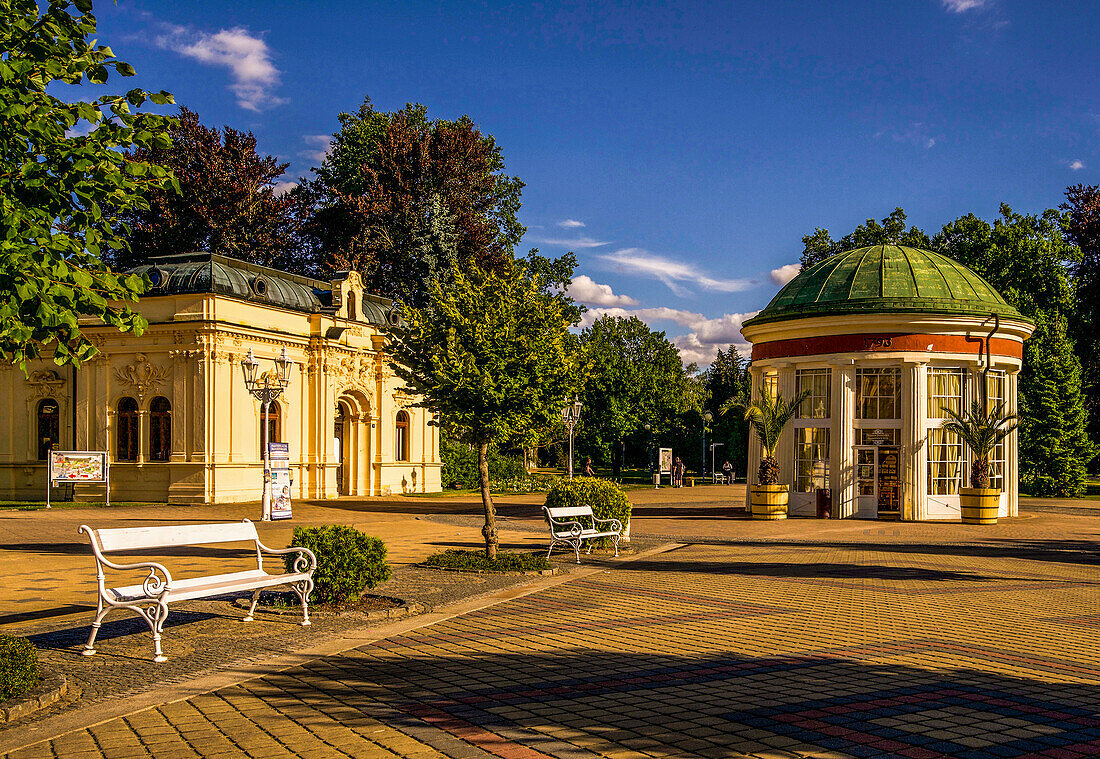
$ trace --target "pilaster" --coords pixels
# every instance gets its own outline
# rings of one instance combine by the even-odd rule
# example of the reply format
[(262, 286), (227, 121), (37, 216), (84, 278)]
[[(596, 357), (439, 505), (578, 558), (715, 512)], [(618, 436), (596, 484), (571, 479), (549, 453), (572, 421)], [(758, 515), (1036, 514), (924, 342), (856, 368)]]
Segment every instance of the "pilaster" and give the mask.
[(855, 408), (855, 368), (851, 360), (832, 366), (833, 423), (830, 449), (830, 483), (832, 490), (832, 511), (834, 518), (850, 518), (855, 512), (854, 430)]
[[(1009, 517), (1018, 517), (1019, 474), (1018, 457), (1019, 453), (1018, 440), (1018, 430), (1014, 430), (1005, 438), (1005, 461), (1004, 486), (1006, 491), (1007, 513)], [(1005, 382), (1006, 414), (1016, 414), (1018, 410), (1018, 368), (1006, 373)]]
[(908, 520), (922, 520), (927, 518), (927, 487), (928, 451), (926, 442), (927, 419), (927, 364), (923, 362), (907, 362), (903, 365), (902, 384), (903, 411), (902, 416), (902, 458), (906, 463), (902, 518)]
[[(794, 484), (794, 429), (792, 424), (788, 424), (783, 430), (777, 443), (777, 447), (773, 454), (780, 464), (780, 483), (787, 483), (793, 490)], [(796, 381), (795, 368), (790, 364), (781, 364), (776, 367), (778, 371), (778, 381), (777, 385), (779, 394), (788, 403), (794, 398)]]

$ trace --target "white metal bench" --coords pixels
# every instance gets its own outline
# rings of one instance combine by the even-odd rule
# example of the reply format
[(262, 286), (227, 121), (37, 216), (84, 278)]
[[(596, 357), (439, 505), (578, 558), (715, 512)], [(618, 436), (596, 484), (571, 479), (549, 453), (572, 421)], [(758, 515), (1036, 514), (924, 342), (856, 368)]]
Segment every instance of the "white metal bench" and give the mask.
[[(95, 640), (106, 613), (117, 608), (135, 610), (152, 629), (156, 663), (167, 661), (161, 650), (161, 634), (170, 603), (250, 590), (254, 592), (248, 615), (241, 621), (252, 621), (260, 589), (288, 584), (301, 600), (304, 627), (310, 625), (308, 613), (308, 597), (313, 588), (312, 575), (317, 565), (316, 557), (309, 549), (298, 547), (279, 549), (268, 548), (260, 540), (254, 524), (246, 519), (238, 523), (198, 524), (96, 530), (82, 524), (78, 531), (88, 534), (97, 565), (98, 610), (82, 654), (89, 656), (95, 654)], [(254, 543), (257, 569), (175, 580), (162, 563), (148, 561), (125, 564), (110, 561), (104, 554), (125, 551), (248, 541)], [(140, 584), (106, 588), (105, 569), (120, 571), (144, 570), (149, 573)], [(292, 573), (268, 574), (262, 567), (263, 553), (278, 555), (297, 553)]]
[[(555, 545), (561, 542), (573, 548), (578, 565), (580, 562), (580, 548), (583, 541), (605, 537), (612, 538), (616, 558), (623, 528), (621, 521), (616, 519), (602, 520), (595, 517), (590, 505), (563, 507), (543, 507), (550, 532), (550, 545), (547, 556), (548, 559)], [(586, 555), (592, 552), (590, 543)]]

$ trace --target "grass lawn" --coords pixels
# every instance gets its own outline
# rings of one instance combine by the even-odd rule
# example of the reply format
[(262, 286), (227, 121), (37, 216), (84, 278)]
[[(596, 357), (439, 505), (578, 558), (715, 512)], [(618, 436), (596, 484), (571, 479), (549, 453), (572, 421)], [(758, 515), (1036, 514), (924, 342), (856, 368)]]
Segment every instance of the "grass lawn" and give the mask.
[[(139, 506), (160, 506), (165, 504), (159, 503), (137, 502), (112, 502), (109, 507), (103, 502), (73, 501), (51, 501), (51, 507), (55, 509), (96, 508), (105, 508)], [(0, 501), (0, 510), (32, 511), (46, 509), (46, 501)]]

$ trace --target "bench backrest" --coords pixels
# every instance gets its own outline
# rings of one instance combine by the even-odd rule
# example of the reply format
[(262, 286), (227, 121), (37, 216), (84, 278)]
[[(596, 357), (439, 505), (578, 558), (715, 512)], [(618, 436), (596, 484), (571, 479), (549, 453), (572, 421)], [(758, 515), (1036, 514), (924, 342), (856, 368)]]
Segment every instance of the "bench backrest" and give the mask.
[(555, 520), (561, 520), (565, 518), (586, 517), (591, 518), (594, 516), (591, 506), (587, 505), (579, 506), (549, 507), (544, 507), (545, 511)]
[(244, 541), (255, 541), (259, 539), (255, 525), (249, 519), (242, 522), (211, 524), (190, 524), (132, 528), (121, 528), (90, 530), (103, 552)]

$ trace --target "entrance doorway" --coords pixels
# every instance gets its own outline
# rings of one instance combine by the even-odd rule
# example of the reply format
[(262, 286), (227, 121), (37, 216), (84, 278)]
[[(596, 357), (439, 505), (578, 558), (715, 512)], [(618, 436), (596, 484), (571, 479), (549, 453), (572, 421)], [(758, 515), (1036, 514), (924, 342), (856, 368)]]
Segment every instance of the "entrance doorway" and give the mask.
[(857, 518), (872, 519), (900, 514), (900, 480), (899, 476), (900, 448), (896, 446), (856, 446), (856, 510), (853, 516)]
[(338, 402), (336, 406), (333, 434), (333, 456), (337, 465), (336, 470), (337, 493), (341, 495), (349, 495), (350, 491), (348, 486), (349, 478), (347, 454), (348, 423), (349, 415), (345, 409), (345, 403)]

